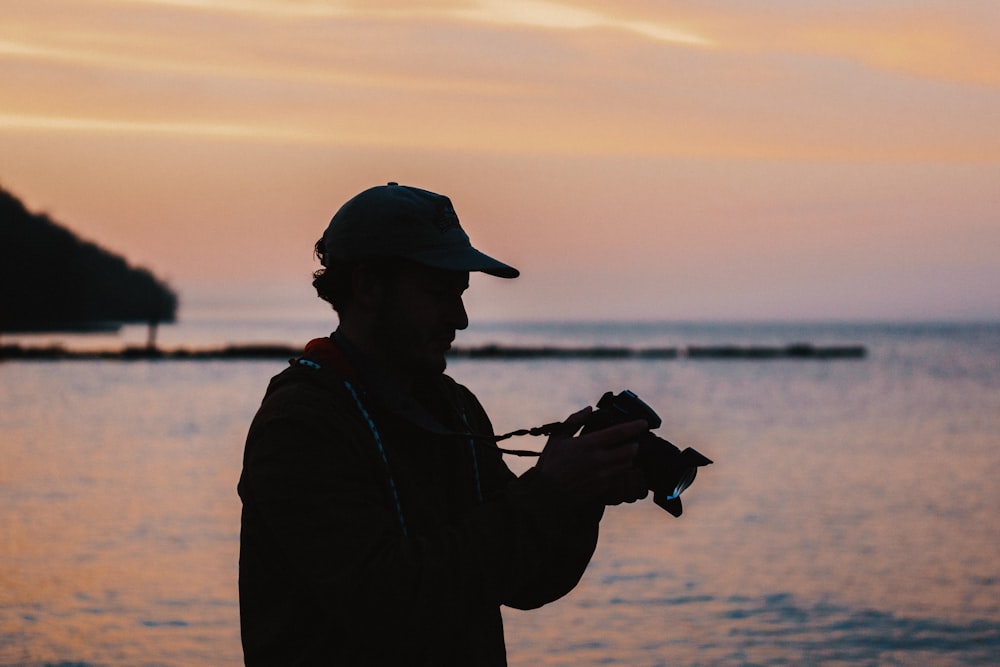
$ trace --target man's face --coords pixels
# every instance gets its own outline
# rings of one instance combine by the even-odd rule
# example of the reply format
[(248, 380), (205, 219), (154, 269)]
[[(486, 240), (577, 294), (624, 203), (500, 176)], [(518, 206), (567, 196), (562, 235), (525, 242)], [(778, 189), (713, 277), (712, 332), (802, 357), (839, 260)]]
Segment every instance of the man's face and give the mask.
[(397, 279), (387, 281), (377, 305), (375, 334), (382, 356), (395, 370), (411, 377), (442, 373), (446, 367), (446, 356), (457, 331), (468, 327), (468, 319), (464, 306), (462, 295), (469, 285), (469, 273), (430, 268), (406, 262), (400, 269)]

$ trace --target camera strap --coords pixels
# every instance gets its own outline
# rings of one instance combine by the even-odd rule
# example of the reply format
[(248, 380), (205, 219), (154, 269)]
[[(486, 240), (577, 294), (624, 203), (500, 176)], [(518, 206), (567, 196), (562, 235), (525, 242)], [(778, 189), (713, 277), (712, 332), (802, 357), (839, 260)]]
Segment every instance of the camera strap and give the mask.
[[(495, 437), (496, 442), (508, 439), (512, 437), (528, 435), (533, 436), (549, 436), (559, 431), (560, 427), (564, 426), (564, 422), (554, 422), (526, 429), (520, 429), (501, 435)], [(530, 450), (506, 449), (498, 446), (499, 451), (504, 454), (527, 457), (536, 457), (540, 456), (541, 452)]]
[[(290, 365), (315, 371), (330, 369), (346, 381), (349, 387), (360, 380), (358, 371), (344, 348), (350, 349), (348, 343), (336, 332), (329, 337), (313, 339), (306, 346), (304, 355), (290, 360)], [(554, 422), (526, 429), (519, 429), (499, 436), (453, 431), (442, 426), (430, 415), (412, 405), (405, 406), (395, 405), (390, 401), (399, 417), (425, 430), (439, 435), (452, 436), (470, 440), (489, 440), (497, 442), (516, 436), (547, 436), (557, 432), (564, 423)], [(505, 449), (498, 447), (500, 453), (526, 457), (537, 457), (541, 452), (530, 450)], [(352, 387), (351, 392), (360, 406), (360, 399)], [(463, 419), (468, 429), (468, 423), (462, 414)]]

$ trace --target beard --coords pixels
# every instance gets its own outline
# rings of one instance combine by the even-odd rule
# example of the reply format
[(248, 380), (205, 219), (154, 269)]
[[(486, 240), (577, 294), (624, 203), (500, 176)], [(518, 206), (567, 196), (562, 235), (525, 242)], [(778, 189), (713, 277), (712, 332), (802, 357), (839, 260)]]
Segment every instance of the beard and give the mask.
[(447, 364), (445, 356), (446, 349), (439, 341), (453, 338), (454, 331), (438, 331), (430, 330), (408, 314), (407, 310), (394, 298), (395, 294), (389, 293), (376, 309), (374, 336), (378, 349), (382, 350), (385, 359), (394, 369), (414, 378), (421, 378), (439, 375), (445, 371)]

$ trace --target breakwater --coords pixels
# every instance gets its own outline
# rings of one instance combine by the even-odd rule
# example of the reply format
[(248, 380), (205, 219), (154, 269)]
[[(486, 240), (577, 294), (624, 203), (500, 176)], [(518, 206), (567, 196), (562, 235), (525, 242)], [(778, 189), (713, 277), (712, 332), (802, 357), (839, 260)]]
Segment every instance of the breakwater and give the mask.
[[(750, 346), (726, 345), (640, 348), (609, 346), (568, 347), (554, 346), (509, 346), (496, 344), (454, 348), (448, 353), (451, 357), (486, 360), (522, 359), (584, 359), (601, 360), (634, 359), (668, 360), (675, 359), (710, 360), (766, 360), (789, 359), (817, 360), (862, 359), (868, 355), (863, 345), (817, 346), (806, 343), (794, 343), (782, 346)], [(116, 350), (71, 350), (58, 346), (32, 346), (10, 345), (0, 346), (0, 360), (198, 360), (290, 359), (299, 356), (302, 348), (275, 344), (234, 344), (215, 348), (193, 349), (185, 348), (167, 349), (145, 346), (129, 346)]]
[(480, 359), (529, 359), (533, 358), (602, 359), (675, 359), (679, 358), (698, 359), (850, 359), (864, 358), (867, 353), (866, 348), (858, 345), (844, 346), (815, 346), (805, 343), (797, 343), (784, 346), (740, 346), (734, 345), (642, 348), (616, 347), (569, 347), (541, 346), (535, 347), (490, 345), (454, 350), (452, 356)]

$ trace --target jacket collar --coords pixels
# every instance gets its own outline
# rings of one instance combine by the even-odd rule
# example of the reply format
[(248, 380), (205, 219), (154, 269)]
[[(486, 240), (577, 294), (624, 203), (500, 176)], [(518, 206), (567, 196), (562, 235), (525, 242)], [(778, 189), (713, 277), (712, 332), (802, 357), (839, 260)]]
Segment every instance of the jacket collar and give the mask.
[[(381, 366), (349, 341), (339, 331), (335, 331), (331, 336), (312, 340), (306, 345), (304, 357), (322, 366), (334, 369), (352, 384), (359, 385), (366, 395), (391, 414), (425, 431), (436, 434), (452, 436), (469, 434), (445, 426), (410, 392), (405, 389)], [(414, 391), (431, 391), (434, 383), (418, 383)], [(464, 420), (456, 411), (456, 420)]]

